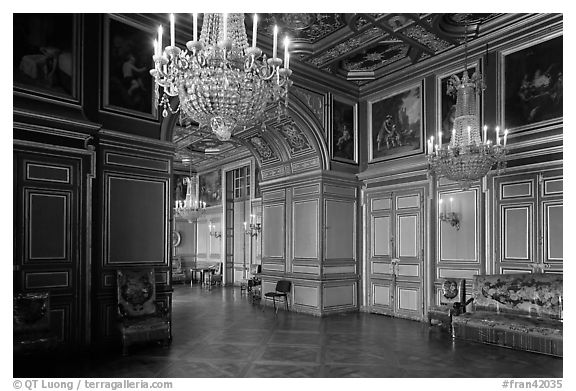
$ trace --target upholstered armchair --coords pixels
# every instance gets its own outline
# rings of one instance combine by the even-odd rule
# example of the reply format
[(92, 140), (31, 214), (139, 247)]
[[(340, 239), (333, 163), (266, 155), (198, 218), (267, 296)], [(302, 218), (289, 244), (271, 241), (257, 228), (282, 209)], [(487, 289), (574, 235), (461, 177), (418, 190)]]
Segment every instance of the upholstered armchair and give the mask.
[(166, 345), (171, 342), (171, 323), (169, 314), (166, 308), (159, 307), (156, 302), (155, 271), (151, 269), (126, 269), (117, 271), (117, 285), (119, 329), (121, 335), (123, 354), (127, 353), (128, 347), (133, 344), (154, 341), (161, 341)]
[(182, 267), (182, 260), (177, 257), (172, 259), (172, 267), (171, 271), (172, 283), (180, 282), (183, 283), (186, 281), (186, 275)]
[(21, 354), (40, 353), (47, 350), (55, 348), (57, 344), (57, 336), (51, 331), (50, 324), (50, 296), (48, 292), (42, 292), (38, 293), (21, 293), (16, 295), (13, 299), (13, 346), (15, 354)]

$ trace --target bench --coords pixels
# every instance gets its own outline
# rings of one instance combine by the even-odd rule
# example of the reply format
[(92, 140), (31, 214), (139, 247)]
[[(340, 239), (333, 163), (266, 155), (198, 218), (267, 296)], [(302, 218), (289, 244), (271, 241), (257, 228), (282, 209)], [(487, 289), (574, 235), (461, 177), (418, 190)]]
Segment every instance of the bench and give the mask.
[(472, 310), (452, 318), (453, 337), (457, 338), (562, 357), (563, 353), (563, 302), (563, 276), (554, 274), (525, 274), (477, 275), (473, 278), (472, 303)]

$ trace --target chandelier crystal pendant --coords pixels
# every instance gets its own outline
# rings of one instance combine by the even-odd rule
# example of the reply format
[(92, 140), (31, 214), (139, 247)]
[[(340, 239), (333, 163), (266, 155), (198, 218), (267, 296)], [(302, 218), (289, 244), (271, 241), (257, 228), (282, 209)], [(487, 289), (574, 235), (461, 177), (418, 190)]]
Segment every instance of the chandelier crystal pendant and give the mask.
[(186, 220), (190, 223), (194, 222), (205, 213), (206, 203), (198, 200), (196, 193), (197, 185), (197, 178), (191, 175), (183, 180), (187, 187), (186, 197), (185, 200), (175, 200), (174, 215)]
[[(162, 114), (165, 118), (169, 111), (174, 114), (180, 111), (180, 115), (199, 123), (201, 127), (209, 126), (220, 141), (228, 141), (236, 128), (255, 125), (261, 121), (268, 105), (276, 103), (281, 110), (287, 106), (288, 88), (292, 83), (289, 78), (292, 72), (289, 68), (288, 38), (284, 42), (284, 60), (277, 57), (278, 28), (274, 27), (273, 54), (269, 59), (256, 45), (257, 37), (257, 15), (254, 15), (252, 41), (253, 45), (249, 46), (242, 12), (229, 14), (204, 14), (202, 28), (199, 39), (197, 35), (197, 14), (193, 14), (193, 39), (186, 44), (186, 49), (182, 50), (175, 46), (175, 28), (174, 13), (170, 17), (170, 45), (162, 51), (162, 25), (159, 28), (154, 57), (155, 68), (150, 71), (155, 80), (157, 102), (163, 108)], [(174, 110), (170, 105), (170, 97), (179, 96), (179, 106)], [(161, 97), (159, 93), (159, 87), (164, 89)]]
[(448, 82), (447, 94), (456, 96), (455, 118), (450, 141), (448, 145), (442, 145), (442, 131), (438, 132), (436, 145), (433, 136), (428, 141), (428, 157), (429, 172), (439, 177), (444, 177), (450, 180), (458, 182), (463, 190), (468, 189), (472, 183), (484, 177), (494, 166), (499, 172), (506, 167), (506, 146), (508, 131), (504, 130), (502, 142), (499, 127), (495, 127), (495, 143), (488, 139), (487, 125), (483, 127), (483, 133), (481, 139), (476, 99), (484, 87), (482, 77), (478, 70), (469, 78), (467, 66), (467, 42), (465, 42), (465, 65), (462, 80), (456, 75), (452, 75)]

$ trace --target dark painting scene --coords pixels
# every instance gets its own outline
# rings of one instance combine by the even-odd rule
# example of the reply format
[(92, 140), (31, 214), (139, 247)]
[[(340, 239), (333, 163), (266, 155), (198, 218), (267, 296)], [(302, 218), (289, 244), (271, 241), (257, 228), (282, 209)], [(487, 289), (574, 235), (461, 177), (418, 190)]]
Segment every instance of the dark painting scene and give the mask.
[(384, 99), (372, 105), (372, 159), (382, 158), (386, 159), (410, 155), (418, 152), (421, 147), (421, 94), (420, 87), (418, 86), (411, 89)]
[(507, 128), (516, 128), (531, 125), (543, 121), (563, 117), (563, 61), (562, 36), (505, 56), (505, 124)]
[(107, 104), (112, 106), (149, 114), (153, 114), (153, 107), (152, 103), (153, 91), (152, 79), (149, 71), (153, 66), (152, 56), (153, 52), (152, 42), (154, 37), (151, 33), (110, 18), (109, 23), (109, 40), (108, 44), (109, 56), (109, 74)]
[(205, 174), (199, 176), (199, 197), (200, 201), (206, 202), (206, 206), (210, 206), (217, 205), (221, 204), (222, 200), (222, 194), (221, 177), (219, 171), (216, 171)]
[(332, 143), (333, 159), (346, 161), (355, 162), (355, 129), (354, 106), (333, 99), (333, 128)]
[(56, 95), (67, 96), (73, 96), (74, 64), (73, 41), (74, 33), (74, 19), (72, 14), (14, 14), (13, 19), (14, 26), (13, 63), (13, 75), (14, 85)]

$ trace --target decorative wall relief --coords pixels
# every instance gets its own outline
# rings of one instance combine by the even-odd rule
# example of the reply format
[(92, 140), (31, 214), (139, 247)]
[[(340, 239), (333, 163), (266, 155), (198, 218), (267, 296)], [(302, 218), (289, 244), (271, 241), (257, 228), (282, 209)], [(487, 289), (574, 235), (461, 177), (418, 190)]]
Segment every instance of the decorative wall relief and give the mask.
[(294, 122), (290, 122), (290, 123), (282, 125), (281, 131), (288, 143), (290, 147), (292, 154), (306, 150), (312, 148), (308, 141), (304, 135), (301, 130), (299, 130)]
[(266, 141), (262, 137), (258, 136), (252, 136), (249, 140), (252, 145), (261, 158), (262, 164), (269, 161), (278, 159)]
[(325, 125), (324, 116), (324, 109), (325, 105), (324, 100), (324, 95), (310, 91), (303, 88), (298, 87), (294, 86), (295, 87), (291, 87), (290, 92), (294, 93), (298, 98), (302, 100), (318, 119), (324, 128)]

